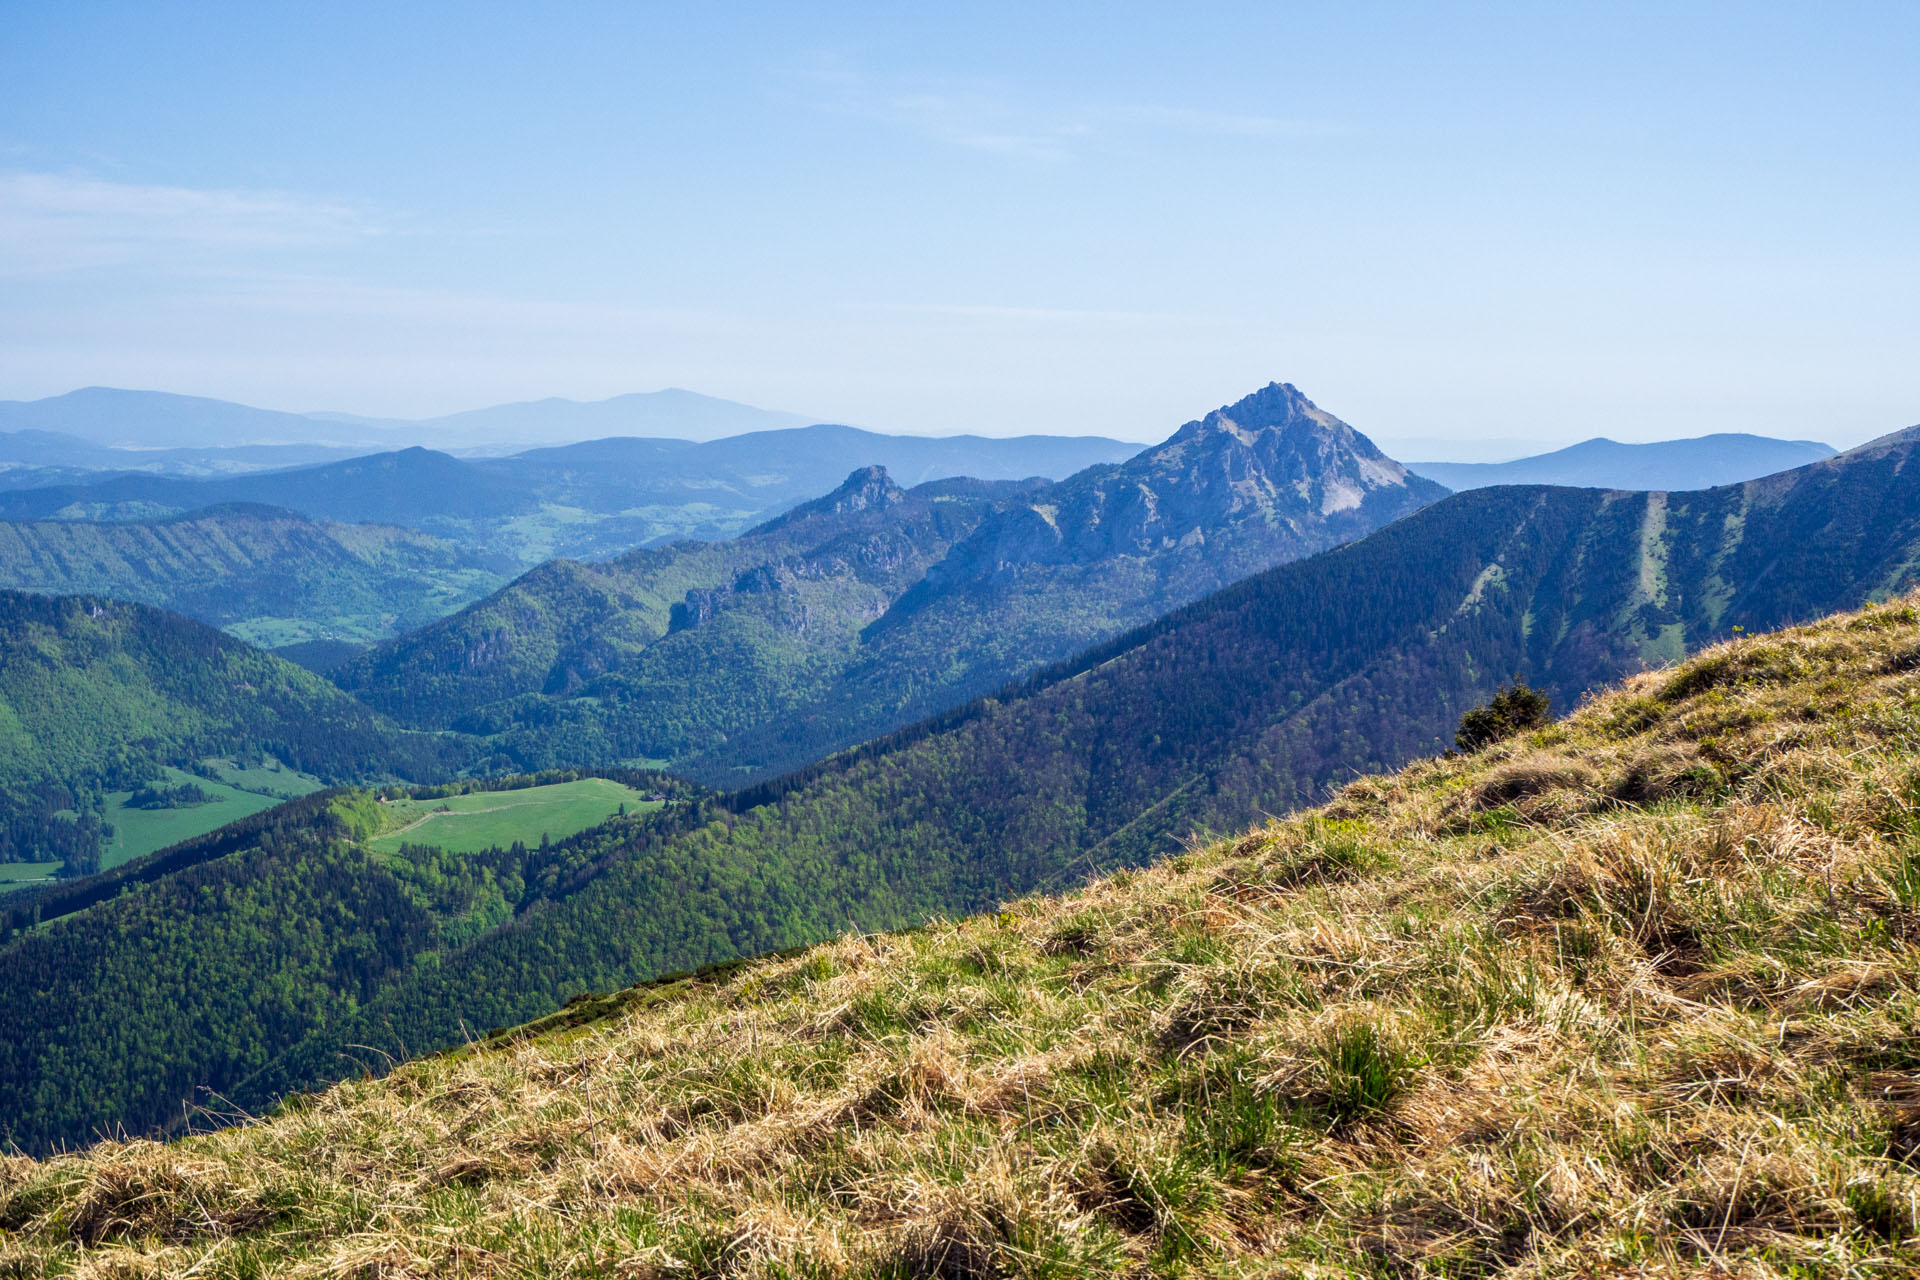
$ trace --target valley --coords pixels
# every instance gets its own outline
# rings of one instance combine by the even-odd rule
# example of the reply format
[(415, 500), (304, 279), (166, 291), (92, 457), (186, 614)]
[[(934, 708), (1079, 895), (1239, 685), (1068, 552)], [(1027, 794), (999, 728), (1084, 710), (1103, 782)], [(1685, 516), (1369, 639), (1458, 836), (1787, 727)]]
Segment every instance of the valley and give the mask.
[[(1067, 890), (1089, 876), (1155, 864), (1198, 833), (1227, 832), (1322, 801), (1352, 779), (1442, 751), (1462, 715), (1522, 671), (1565, 712), (1598, 688), (1722, 641), (1909, 591), (1920, 559), (1920, 511), (1910, 431), (1814, 465), (1735, 487), (1675, 494), (1509, 486), (1440, 497), (1358, 539), (1263, 570), (968, 701), (782, 775), (719, 791), (661, 774), (554, 774), (488, 783), (516, 766), (474, 711), (401, 739), (436, 744), (448, 779), (386, 803), (364, 786), (294, 801), (87, 880), (15, 894), (0, 960), (17, 978), (0, 996), (23, 1028), (0, 1065), (0, 1100), (21, 1142), (51, 1143), (104, 1122), (166, 1126), (192, 1081), (252, 1110), (358, 1070), (368, 1052), (400, 1057), (543, 1016), (577, 994), (871, 930), (989, 909), (1013, 895)], [(1067, 489), (1044, 539), (1016, 541), (1046, 490), (943, 484), (905, 490), (874, 469), (736, 541), (648, 552), (608, 566), (548, 566), (554, 588), (523, 594), (539, 574), (436, 629), (486, 639), (491, 662), (454, 664), (446, 693), (412, 679), (389, 686), (454, 699), (467, 679), (498, 680), (472, 705), (540, 708), (559, 654), (646, 654), (736, 614), (742, 647), (780, 634), (847, 646), (874, 627), (828, 630), (829, 606), (887, 618), (929, 579), (976, 603), (1031, 577), (1062, 602), (1085, 581), (1086, 539), (1134, 576), (1180, 569), (1194, 527), (1230, 555), (1243, 510), (1262, 528), (1264, 479), (1183, 525), (1178, 503), (1206, 494), (1212, 477), (1261, 473), (1206, 461), (1131, 478), (1098, 471)], [(208, 944), (167, 939), (238, 937), (274, 921), (272, 943), (222, 955), (219, 991), (197, 982)], [(56, 1045), (117, 1043), (114, 1056), (68, 1055), (57, 1090), (45, 1083)], [(141, 1012), (97, 996), (136, 974), (154, 999)], [(1152, 485), (1154, 522), (1128, 524), (1115, 503)], [(746, 646), (688, 664), (740, 680)], [(264, 1013), (256, 1001), (294, 981), (314, 995)], [(1219, 447), (1259, 449), (1263, 439), (1235, 422)], [(1188, 462), (1212, 443), (1204, 428), (1176, 437)], [(1339, 444), (1345, 425), (1313, 419), (1307, 437)], [(217, 1036), (182, 1036), (173, 1020), (187, 1011)], [(612, 698), (587, 680), (570, 700)]]

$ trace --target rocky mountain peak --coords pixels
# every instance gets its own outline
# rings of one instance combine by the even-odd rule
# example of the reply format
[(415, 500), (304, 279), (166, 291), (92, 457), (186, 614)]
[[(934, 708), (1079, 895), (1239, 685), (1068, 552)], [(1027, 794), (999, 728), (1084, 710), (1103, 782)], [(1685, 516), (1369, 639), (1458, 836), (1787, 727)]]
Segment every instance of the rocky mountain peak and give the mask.
[(979, 578), (1026, 564), (1087, 564), (1118, 556), (1144, 556), (1184, 547), (1206, 565), (1209, 578), (1255, 570), (1347, 541), (1445, 495), (1445, 488), (1410, 473), (1352, 427), (1320, 408), (1291, 384), (1276, 382), (1183, 426), (1167, 440), (1114, 467), (1094, 469), (1041, 491), (1028, 502), (1011, 504), (954, 550), (934, 578), (944, 583)]
[(782, 515), (749, 531), (749, 535), (769, 532), (791, 525), (800, 520), (821, 515), (846, 515), (893, 506), (906, 499), (907, 492), (891, 478), (884, 466), (869, 465), (855, 469), (839, 487), (820, 498), (798, 505)]

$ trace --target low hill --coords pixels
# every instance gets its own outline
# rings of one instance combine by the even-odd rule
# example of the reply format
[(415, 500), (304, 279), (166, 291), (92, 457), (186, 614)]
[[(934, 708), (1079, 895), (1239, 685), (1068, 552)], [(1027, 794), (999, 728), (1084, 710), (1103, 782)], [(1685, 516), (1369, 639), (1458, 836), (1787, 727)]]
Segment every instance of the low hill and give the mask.
[(10, 519), (140, 519), (235, 503), (251, 503), (289, 509), (314, 518), (342, 521), (384, 521), (428, 528), (435, 520), (457, 522), (487, 521), (531, 514), (539, 506), (533, 495), (471, 464), (442, 453), (417, 447), (312, 466), (211, 480), (127, 473), (95, 483), (44, 487), (0, 493), (0, 516)]
[(1911, 706), (1920, 698), (1920, 612), (1910, 598), (1783, 634), (1742, 638), (1595, 700), (1561, 722), (1470, 755), (1350, 783), (1326, 806), (1052, 898), (1021, 898), (973, 919), (945, 920), (578, 1002), (544, 1022), (290, 1102), (272, 1116), (163, 1146), (131, 1141), (4, 1167), (0, 1204), (15, 1268), (234, 1272), (934, 1276), (1137, 1274), (1909, 1274), (1920, 1221), (1920, 1083), (1914, 1058), (1920, 870)]
[(1833, 457), (1836, 450), (1816, 441), (1790, 441), (1739, 433), (1723, 433), (1693, 438), (1649, 443), (1623, 443), (1604, 438), (1588, 440), (1553, 452), (1496, 463), (1409, 462), (1410, 471), (1458, 491), (1507, 484), (1539, 484), (1631, 490), (1693, 490), (1738, 483)]
[(202, 509), (188, 515), (138, 522), (45, 521), (0, 522), (0, 588), (59, 594), (90, 594), (150, 604), (192, 617), (266, 648), (326, 639), (369, 644), (438, 619), (497, 588), (503, 577), (483, 559), (430, 536), (395, 526), (318, 521), (284, 509), (237, 505)]
[(400, 775), (429, 781), (462, 757), (456, 743), (403, 731), (313, 674), (192, 620), (140, 605), (83, 596), (51, 597), (0, 590), (0, 862), (64, 859), (82, 868), (103, 839), (99, 815), (106, 792), (127, 790), (162, 776), (164, 766), (191, 768), (213, 758), (254, 762), (266, 758), (329, 783)]

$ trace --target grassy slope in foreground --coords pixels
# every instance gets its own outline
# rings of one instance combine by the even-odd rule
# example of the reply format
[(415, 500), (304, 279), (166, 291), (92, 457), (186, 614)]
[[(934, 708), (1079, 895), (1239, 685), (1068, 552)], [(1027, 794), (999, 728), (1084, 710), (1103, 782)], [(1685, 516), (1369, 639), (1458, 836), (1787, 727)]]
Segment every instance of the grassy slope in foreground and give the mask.
[(616, 998), (598, 1021), (567, 1019), (293, 1100), (270, 1119), (164, 1146), (112, 1143), (42, 1162), (14, 1158), (0, 1173), (0, 1217), (17, 1270), (72, 1264), (226, 1277), (301, 1265), (315, 1274), (1078, 1275), (1098, 1269), (1207, 1274), (1594, 1274), (1615, 1269), (1805, 1276), (1914, 1274), (1920, 1198), (1920, 612), (1911, 598), (1791, 631), (1720, 646), (1673, 670), (1644, 675), (1552, 726), (1481, 753), (1356, 782), (1321, 809), (1059, 898), (1024, 898), (993, 915), (842, 942)]

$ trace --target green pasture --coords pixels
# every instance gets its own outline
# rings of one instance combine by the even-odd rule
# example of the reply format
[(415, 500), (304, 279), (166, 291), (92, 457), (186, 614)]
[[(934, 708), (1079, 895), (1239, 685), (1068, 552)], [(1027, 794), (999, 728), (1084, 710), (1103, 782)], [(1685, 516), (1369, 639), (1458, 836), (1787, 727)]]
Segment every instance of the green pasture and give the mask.
[(0, 895), (33, 884), (51, 880), (61, 864), (56, 861), (40, 862), (0, 862)]
[(509, 846), (517, 840), (532, 847), (544, 837), (557, 841), (615, 817), (624, 803), (628, 814), (661, 807), (639, 791), (607, 779), (589, 778), (571, 782), (507, 791), (482, 792), (429, 800), (396, 799), (382, 803), (383, 833), (368, 842), (375, 851), (396, 852), (405, 844), (422, 844), (462, 853)]
[(102, 817), (116, 832), (102, 850), (101, 869), (111, 869), (132, 859), (210, 831), (321, 787), (316, 779), (272, 763), (243, 767), (231, 761), (207, 761), (219, 775), (218, 781), (170, 768), (165, 771), (167, 784), (192, 783), (216, 798), (211, 802), (178, 808), (144, 809), (127, 807), (132, 792), (109, 793)]

